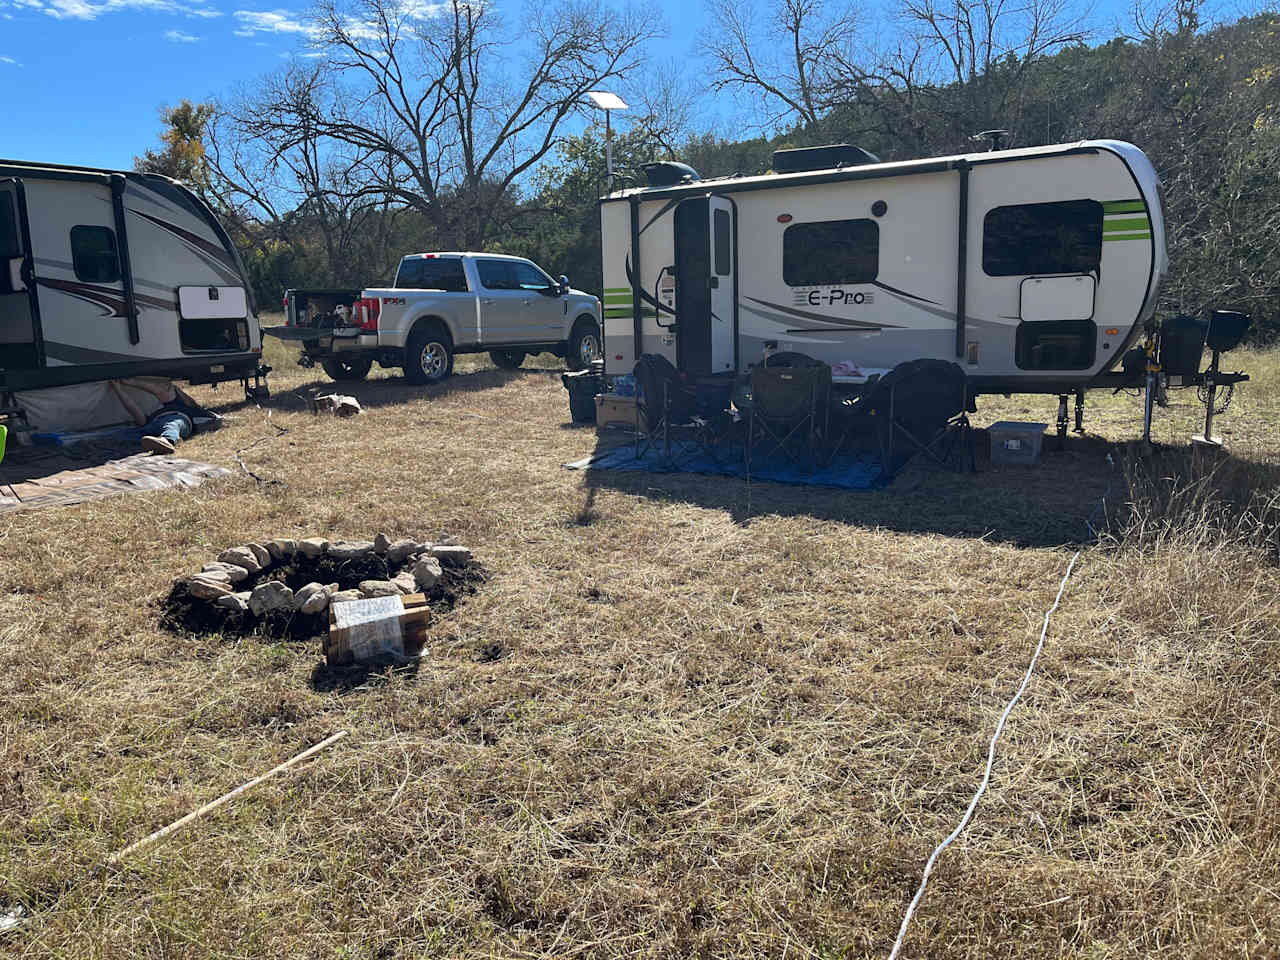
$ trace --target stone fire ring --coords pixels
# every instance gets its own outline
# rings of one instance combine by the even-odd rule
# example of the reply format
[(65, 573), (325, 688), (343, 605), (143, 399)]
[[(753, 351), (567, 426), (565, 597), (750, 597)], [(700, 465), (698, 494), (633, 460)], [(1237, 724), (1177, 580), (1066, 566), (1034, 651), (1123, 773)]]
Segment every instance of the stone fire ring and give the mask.
[[(324, 538), (280, 539), (231, 547), (221, 552), (216, 561), (205, 564), (201, 572), (179, 580), (190, 598), (236, 613), (251, 613), (256, 616), (323, 613), (334, 603), (371, 597), (431, 592), (443, 577), (441, 563), (463, 566), (473, 558), (470, 549), (453, 544), (434, 544), (407, 539), (392, 542), (380, 533), (373, 541), (330, 541)], [(288, 566), (303, 558), (317, 559), (324, 557), (332, 561), (362, 561), (376, 556), (385, 560), (388, 566), (401, 568), (391, 580), (361, 580), (358, 589), (340, 590), (337, 583), (310, 582), (295, 590), (279, 579), (265, 579), (273, 568)], [(250, 591), (237, 591), (235, 586), (251, 578), (260, 582)]]

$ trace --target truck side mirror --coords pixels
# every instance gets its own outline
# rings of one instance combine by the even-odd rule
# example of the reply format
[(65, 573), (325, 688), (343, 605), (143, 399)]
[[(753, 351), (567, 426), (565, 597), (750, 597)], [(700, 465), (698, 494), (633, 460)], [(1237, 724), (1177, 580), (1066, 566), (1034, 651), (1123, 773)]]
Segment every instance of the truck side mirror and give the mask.
[(570, 289), (567, 275), (559, 275), (558, 282), (559, 287), (558, 291), (560, 295), (566, 295)]

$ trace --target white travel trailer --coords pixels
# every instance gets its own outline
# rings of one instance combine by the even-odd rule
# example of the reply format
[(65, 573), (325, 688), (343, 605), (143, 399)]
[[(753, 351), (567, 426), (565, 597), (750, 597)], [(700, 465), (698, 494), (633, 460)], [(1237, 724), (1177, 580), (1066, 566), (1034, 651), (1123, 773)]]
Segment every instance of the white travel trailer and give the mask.
[(648, 169), (652, 186), (615, 191), (601, 200), (606, 375), (629, 372), (640, 353), (662, 353), (685, 373), (698, 376), (743, 373), (772, 350), (800, 352), (834, 365), (880, 370), (920, 358), (952, 360), (965, 371), (972, 393), (1078, 393), (1118, 364), (1152, 315), (1167, 262), (1157, 174), (1140, 149), (1115, 140), (1079, 143), (888, 163), (849, 146), (778, 152), (771, 175), (703, 180), (681, 163), (652, 164)]
[(0, 160), (0, 397), (27, 390), (143, 375), (160, 375), (203, 383), (240, 379), (251, 396), (265, 396), (260, 332), (243, 266), (232, 243), (207, 204), (178, 182), (158, 175)]

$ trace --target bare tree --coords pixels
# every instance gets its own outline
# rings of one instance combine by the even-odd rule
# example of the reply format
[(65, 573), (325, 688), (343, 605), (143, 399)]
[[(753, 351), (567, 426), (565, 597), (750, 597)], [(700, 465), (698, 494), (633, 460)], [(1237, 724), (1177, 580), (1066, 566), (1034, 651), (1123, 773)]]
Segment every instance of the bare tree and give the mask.
[(768, 105), (763, 116), (763, 126), (771, 129), (788, 122), (816, 123), (828, 108), (830, 95), (830, 68), (837, 56), (846, 51), (854, 39), (856, 23), (851, 7), (829, 0), (780, 0), (772, 13), (764, 14), (751, 2), (741, 3), (730, 0), (710, 0), (711, 23), (699, 42), (703, 53), (713, 64), (712, 86), (716, 91), (729, 90), (748, 98), (764, 97)]
[(307, 121), (320, 136), (350, 152), (350, 177), (364, 180), (363, 192), (388, 196), (428, 217), (443, 242), (478, 248), (500, 225), (504, 210), (511, 209), (520, 179), (553, 149), (565, 120), (582, 109), (586, 91), (622, 78), (640, 62), (643, 43), (656, 35), (657, 21), (643, 12), (608, 9), (595, 0), (561, 0), (533, 8), (518, 32), (504, 26), (493, 4), (456, 0), (429, 6), (409, 0), (359, 0), (349, 7), (340, 0), (321, 0), (316, 19), (317, 41), (330, 58), (324, 75), (336, 78), (330, 100)]

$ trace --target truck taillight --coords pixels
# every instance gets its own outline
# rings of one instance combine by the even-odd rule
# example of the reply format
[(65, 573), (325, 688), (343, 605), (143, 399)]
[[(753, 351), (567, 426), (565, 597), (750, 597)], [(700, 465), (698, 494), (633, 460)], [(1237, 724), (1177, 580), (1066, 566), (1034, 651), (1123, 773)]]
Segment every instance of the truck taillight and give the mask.
[(368, 331), (377, 331), (380, 308), (380, 300), (376, 298), (361, 298), (355, 302), (355, 317), (356, 325)]

